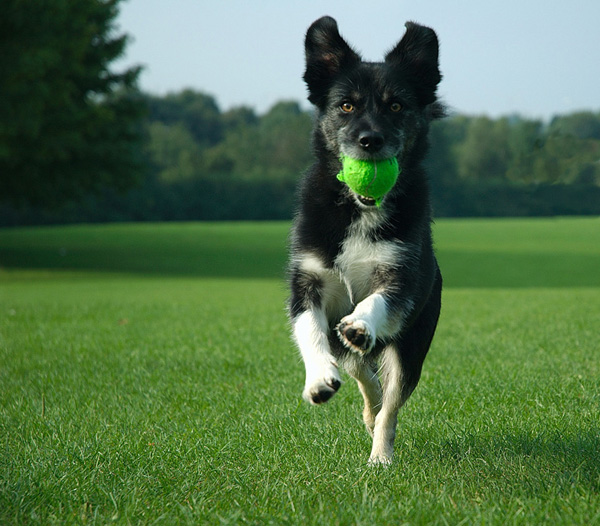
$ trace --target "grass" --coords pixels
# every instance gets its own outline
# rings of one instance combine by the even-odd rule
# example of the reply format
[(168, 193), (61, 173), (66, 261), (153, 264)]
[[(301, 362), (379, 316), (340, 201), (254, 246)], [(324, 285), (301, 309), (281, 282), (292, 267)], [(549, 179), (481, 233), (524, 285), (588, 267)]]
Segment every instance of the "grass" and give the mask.
[(0, 524), (600, 524), (600, 362), (597, 355), (600, 313), (600, 221), (593, 219), (438, 221), (435, 238), (446, 282), (442, 319), (419, 387), (400, 415), (395, 464), (387, 470), (365, 466), (371, 442), (360, 422), (360, 396), (350, 380), (325, 407), (313, 408), (300, 401), (304, 370), (290, 341), (284, 309), (285, 224), (178, 224), (89, 226), (0, 230)]

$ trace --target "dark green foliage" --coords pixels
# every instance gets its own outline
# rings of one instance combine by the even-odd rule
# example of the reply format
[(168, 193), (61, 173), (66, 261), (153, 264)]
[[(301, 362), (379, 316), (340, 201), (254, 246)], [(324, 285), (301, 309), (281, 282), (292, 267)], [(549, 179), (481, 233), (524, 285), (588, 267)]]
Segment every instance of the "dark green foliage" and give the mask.
[[(113, 22), (120, 0), (6, 0), (0, 22), (0, 225), (137, 220), (282, 219), (292, 217), (295, 185), (312, 161), (311, 145), (312, 114), (293, 101), (281, 101), (260, 116), (252, 108), (242, 107), (221, 111), (214, 96), (190, 89), (160, 97), (135, 92), (138, 68), (115, 74), (108, 65), (123, 52), (127, 37), (115, 35)], [(582, 112), (556, 117), (549, 123), (513, 116), (496, 119), (457, 115), (432, 123), (427, 168), (431, 183), (435, 216), (514, 216), (584, 214), (600, 214), (600, 113)], [(145, 106), (148, 116), (140, 121), (141, 111)], [(140, 184), (123, 193), (136, 179)]]
[(223, 139), (223, 124), (220, 111), (213, 97), (187, 89), (182, 92), (161, 97), (148, 96), (147, 101), (149, 112), (150, 122), (159, 122), (169, 126), (179, 124), (183, 125), (199, 145), (203, 147), (215, 145)]
[(432, 183), (434, 208), (437, 216), (508, 216), (600, 214), (600, 139), (595, 137), (596, 126), (600, 126), (600, 114), (582, 113), (555, 118), (548, 127), (540, 121), (512, 117), (495, 120), (485, 117), (456, 116), (433, 124), (431, 132), (431, 150), (427, 164)]
[(550, 124), (550, 131), (559, 133), (565, 135), (571, 135), (580, 139), (593, 139), (600, 140), (600, 115), (589, 112), (579, 112), (554, 118)]
[(142, 100), (134, 94), (139, 68), (132, 68), (118, 74), (110, 70), (110, 63), (123, 53), (127, 40), (125, 35), (115, 35), (113, 22), (118, 12), (118, 0), (4, 0), (0, 23), (0, 197), (18, 204), (27, 203), (49, 207), (109, 185), (115, 188), (127, 188), (140, 172), (140, 146), (141, 130), (139, 123), (143, 109)]
[(221, 143), (206, 152), (208, 174), (249, 181), (295, 181), (311, 162), (310, 142), (312, 119), (308, 113), (302, 111), (297, 102), (280, 102), (274, 106), (264, 115), (255, 121), (251, 121), (247, 124), (230, 127)]
[[(125, 194), (119, 192), (118, 185), (104, 183), (99, 194), (88, 194), (82, 200), (69, 202), (58, 212), (41, 207), (32, 207), (19, 211), (6, 207), (0, 209), (0, 223), (5, 225), (87, 221), (164, 220), (282, 219), (292, 217), (296, 183), (312, 159), (310, 144), (312, 115), (294, 102), (279, 102), (263, 115), (257, 115), (251, 108), (241, 107), (221, 112), (214, 98), (201, 92), (188, 91), (163, 97), (143, 96), (150, 111), (146, 126), (147, 141), (143, 153), (150, 170), (142, 184)], [(591, 215), (600, 214), (600, 139), (596, 137), (600, 114), (580, 113), (555, 118), (550, 124), (516, 117), (497, 119), (482, 117), (454, 116), (432, 124), (430, 137), (431, 149), (426, 162), (431, 184), (434, 210), (437, 217), (476, 216)]]

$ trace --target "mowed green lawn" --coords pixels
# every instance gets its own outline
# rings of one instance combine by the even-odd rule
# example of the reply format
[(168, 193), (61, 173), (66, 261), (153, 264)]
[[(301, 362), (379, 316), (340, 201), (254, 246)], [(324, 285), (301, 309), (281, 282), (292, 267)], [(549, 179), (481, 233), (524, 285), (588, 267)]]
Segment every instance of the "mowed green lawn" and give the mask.
[(0, 524), (413, 524), (600, 524), (600, 218), (517, 220), (439, 220), (435, 228), (436, 244), (445, 280), (442, 317), (419, 387), (400, 414), (394, 466), (386, 469), (366, 466), (371, 442), (361, 423), (361, 397), (350, 379), (324, 407), (311, 407), (301, 401), (303, 366), (291, 342), (285, 311), (286, 223), (151, 224), (0, 229)]

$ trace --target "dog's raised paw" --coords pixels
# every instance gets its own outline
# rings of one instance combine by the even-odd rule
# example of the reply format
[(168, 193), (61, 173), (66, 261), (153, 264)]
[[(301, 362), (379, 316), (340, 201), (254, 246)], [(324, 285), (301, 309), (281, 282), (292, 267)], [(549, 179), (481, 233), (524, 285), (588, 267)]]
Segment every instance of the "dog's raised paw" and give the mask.
[(303, 395), (304, 399), (314, 405), (318, 405), (327, 402), (339, 389), (341, 385), (341, 379), (332, 376), (323, 379), (305, 388)]
[(367, 323), (361, 320), (356, 320), (352, 321), (343, 319), (337, 327), (337, 332), (340, 339), (345, 346), (352, 350), (361, 354), (365, 354), (371, 351), (374, 345), (375, 340)]

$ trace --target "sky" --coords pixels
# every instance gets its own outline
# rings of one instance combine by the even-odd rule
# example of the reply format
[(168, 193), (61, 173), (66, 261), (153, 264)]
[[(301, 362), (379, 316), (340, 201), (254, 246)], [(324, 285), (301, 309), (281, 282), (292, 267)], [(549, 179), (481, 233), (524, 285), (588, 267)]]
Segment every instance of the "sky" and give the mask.
[(325, 13), (336, 18), (341, 34), (366, 60), (379, 61), (402, 37), (407, 19), (432, 27), (440, 39), (440, 68), (444, 77), (437, 92), (453, 112), (495, 117), (519, 114), (524, 117), (548, 120), (557, 115), (583, 110), (600, 111), (600, 0), (594, 0), (320, 0), (132, 0), (123, 0), (116, 28), (132, 37), (124, 57), (114, 64), (115, 71), (135, 64), (144, 66), (139, 85), (144, 92), (161, 95), (189, 88), (213, 95), (222, 111), (238, 106), (250, 106), (261, 115), (279, 100), (297, 100), (307, 109), (306, 89), (302, 79), (304, 71), (304, 36), (309, 25)]

